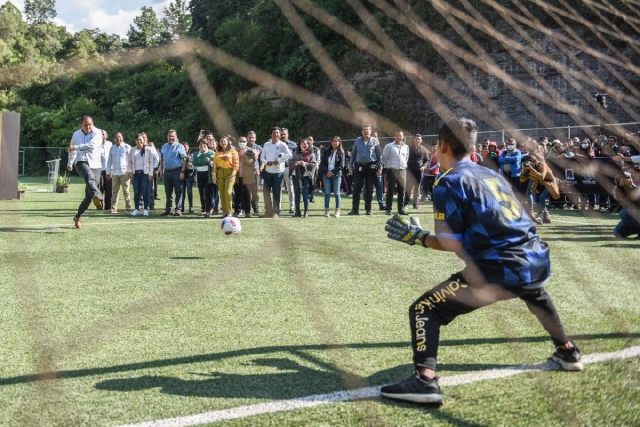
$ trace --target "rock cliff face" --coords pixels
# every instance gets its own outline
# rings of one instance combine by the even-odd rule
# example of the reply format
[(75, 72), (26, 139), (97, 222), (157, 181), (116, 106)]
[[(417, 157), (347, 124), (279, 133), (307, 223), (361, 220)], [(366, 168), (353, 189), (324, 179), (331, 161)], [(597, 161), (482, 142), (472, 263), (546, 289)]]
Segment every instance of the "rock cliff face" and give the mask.
[[(545, 99), (553, 98), (539, 84), (536, 78), (542, 79), (564, 101), (598, 118), (600, 112), (580, 94), (578, 89), (582, 89), (592, 97), (600, 90), (568, 74), (569, 69), (587, 77), (588, 70), (608, 86), (633, 96), (629, 87), (640, 90), (640, 75), (621, 67), (610, 65), (626, 82), (627, 87), (593, 56), (569, 46), (557, 45), (540, 33), (531, 34), (544, 49), (545, 54), (561, 65), (558, 69), (525, 56), (525, 68), (495, 41), (487, 42), (483, 46), (497, 66), (514, 79), (538, 92)], [(439, 126), (440, 118), (411, 82), (400, 72), (385, 65), (363, 52), (351, 50), (338, 62), (345, 76), (371, 109), (387, 117), (411, 132), (434, 133)], [(497, 106), (499, 111), (489, 111), (498, 118), (501, 109), (518, 128), (596, 124), (582, 121), (538, 99), (525, 95), (528, 103), (547, 119), (546, 123), (539, 120), (525, 104), (514, 93), (504, 81), (486, 72), (484, 64), (480, 60), (475, 64), (463, 63), (476, 84), (480, 86)], [(479, 119), (476, 111), (488, 109), (473, 93), (469, 86), (458, 76), (442, 57), (423, 54), (427, 50), (416, 40), (400, 46), (409, 56), (447, 82), (450, 87), (462, 93), (474, 105), (474, 111), (467, 111), (443, 95), (449, 106), (455, 113), (476, 119), (482, 131), (496, 128)], [(352, 125), (308, 111), (302, 132), (317, 135), (340, 135), (351, 139), (359, 134), (358, 129)], [(609, 96), (607, 118), (608, 123), (639, 121), (638, 106), (617, 103), (615, 99)], [(640, 57), (637, 50), (619, 43), (617, 48), (624, 54), (622, 59), (606, 49), (598, 49), (601, 53), (615, 58), (629, 64), (638, 64)], [(326, 78), (321, 78), (314, 91), (334, 101), (345, 104), (340, 95)], [(601, 44), (592, 34), (583, 34), (587, 46), (597, 46)], [(281, 99), (271, 98), (273, 104), (279, 106), (286, 105)], [(579, 64), (572, 60), (572, 56), (578, 59)]]

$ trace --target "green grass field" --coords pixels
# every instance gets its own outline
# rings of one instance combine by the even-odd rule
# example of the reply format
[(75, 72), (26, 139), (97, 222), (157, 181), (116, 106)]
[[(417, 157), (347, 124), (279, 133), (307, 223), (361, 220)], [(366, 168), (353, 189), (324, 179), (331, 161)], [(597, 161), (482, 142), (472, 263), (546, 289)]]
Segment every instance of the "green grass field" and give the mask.
[[(218, 229), (220, 219), (168, 218), (158, 216), (133, 218), (90, 210), (84, 218), (82, 230), (74, 229), (72, 218), (84, 191), (76, 178), (68, 194), (28, 193), (24, 201), (0, 201), (0, 426), (116, 426), (224, 410), (237, 415), (240, 407), (385, 384), (406, 378), (412, 372), (407, 308), (419, 295), (463, 266), (453, 254), (413, 248), (385, 238), (384, 215), (324, 219), (322, 197), (317, 197), (309, 219), (243, 219), (243, 234), (225, 237)], [(589, 364), (582, 373), (538, 371), (501, 379), (481, 380), (443, 387), (446, 402), (439, 408), (428, 408), (372, 398), (237, 418), (215, 425), (252, 426), (425, 426), (640, 426), (640, 357)], [(553, 278), (548, 288), (568, 331), (585, 355), (614, 352), (640, 345), (640, 241), (616, 241), (611, 234), (617, 215), (595, 213), (588, 218), (578, 211), (553, 211), (553, 224), (538, 229), (551, 246)], [(515, 300), (493, 305), (460, 318), (442, 330), (439, 371), (442, 381), (486, 370), (545, 362), (553, 350), (550, 340), (523, 303)], [(415, 212), (426, 228), (433, 226), (430, 204)], [(347, 212), (352, 200), (343, 198), (343, 212)], [(45, 181), (24, 180), (33, 186)]]

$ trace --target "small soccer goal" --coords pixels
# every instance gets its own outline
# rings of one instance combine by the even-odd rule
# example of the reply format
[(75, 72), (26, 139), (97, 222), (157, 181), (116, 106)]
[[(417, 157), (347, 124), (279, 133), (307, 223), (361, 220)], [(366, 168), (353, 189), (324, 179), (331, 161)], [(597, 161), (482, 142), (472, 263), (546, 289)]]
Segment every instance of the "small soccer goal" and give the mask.
[(46, 162), (48, 166), (48, 188), (50, 192), (56, 192), (57, 180), (59, 175), (59, 171), (60, 159), (54, 159)]

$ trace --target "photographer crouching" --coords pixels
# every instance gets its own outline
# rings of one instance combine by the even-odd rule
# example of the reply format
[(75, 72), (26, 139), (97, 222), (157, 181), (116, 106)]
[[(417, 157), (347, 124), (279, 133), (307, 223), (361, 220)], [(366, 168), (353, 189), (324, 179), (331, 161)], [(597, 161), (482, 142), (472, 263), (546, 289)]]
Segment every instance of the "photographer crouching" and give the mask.
[(620, 221), (616, 226), (614, 230), (614, 236), (621, 238), (625, 238), (635, 235), (637, 239), (640, 239), (640, 189), (636, 184), (638, 177), (638, 171), (632, 168), (624, 168), (622, 173), (616, 176), (614, 182), (613, 196), (620, 204), (622, 209), (619, 213)]
[[(550, 168), (543, 159), (541, 159), (536, 156), (528, 154), (522, 157), (522, 172), (520, 178), (521, 182), (531, 181), (531, 190), (529, 205), (531, 208), (531, 216), (534, 221), (539, 224), (548, 224), (552, 222), (548, 210), (548, 200), (550, 196), (555, 200), (560, 199), (560, 193), (558, 184), (554, 175)], [(533, 206), (537, 197), (537, 213), (535, 212)], [(545, 187), (541, 192), (539, 186)]]

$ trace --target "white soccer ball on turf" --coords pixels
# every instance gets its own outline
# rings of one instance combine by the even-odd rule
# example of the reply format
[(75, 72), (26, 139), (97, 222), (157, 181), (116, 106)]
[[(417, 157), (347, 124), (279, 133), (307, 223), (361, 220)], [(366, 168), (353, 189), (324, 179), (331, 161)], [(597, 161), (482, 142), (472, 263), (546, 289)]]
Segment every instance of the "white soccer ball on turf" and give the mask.
[(241, 224), (239, 219), (235, 217), (228, 216), (222, 219), (220, 227), (224, 234), (228, 235), (235, 234), (239, 234), (241, 231)]

